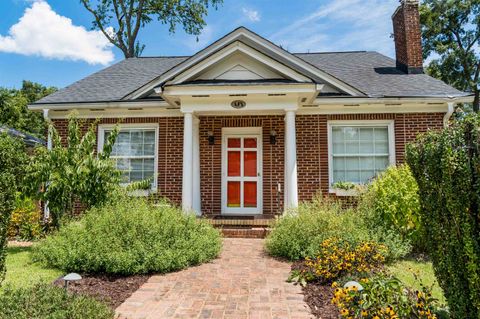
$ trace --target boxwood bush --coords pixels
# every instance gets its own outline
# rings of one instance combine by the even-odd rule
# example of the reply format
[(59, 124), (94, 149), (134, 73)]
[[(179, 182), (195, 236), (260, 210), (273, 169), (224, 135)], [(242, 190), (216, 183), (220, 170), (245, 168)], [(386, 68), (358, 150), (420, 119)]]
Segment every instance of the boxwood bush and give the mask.
[(88, 319), (92, 318), (99, 319), (110, 319), (114, 318), (114, 312), (105, 304), (92, 298), (87, 296), (68, 293), (62, 288), (50, 285), (39, 283), (32, 287), (28, 288), (12, 288), (7, 286), (0, 291), (0, 318), (5, 319)]
[(179, 209), (167, 204), (155, 205), (144, 198), (121, 198), (99, 208), (90, 209), (79, 221), (72, 222), (55, 234), (48, 237), (33, 248), (33, 258), (49, 266), (59, 268), (65, 271), (70, 271), (90, 273), (104, 273), (128, 275), (150, 273), (161, 273), (177, 270), (208, 261), (214, 258), (219, 254), (221, 247), (221, 237), (218, 231), (206, 222), (199, 220), (192, 214), (185, 214)]
[(368, 228), (361, 215), (354, 209), (344, 209), (340, 202), (318, 196), (313, 201), (300, 203), (298, 210), (288, 212), (277, 220), (266, 240), (266, 248), (269, 254), (291, 260), (296, 260), (315, 255), (324, 240), (331, 237), (337, 237), (355, 243), (363, 241), (374, 241), (383, 244), (389, 249), (386, 256), (389, 261), (406, 255), (410, 250), (409, 244), (404, 242), (394, 232), (380, 228)]

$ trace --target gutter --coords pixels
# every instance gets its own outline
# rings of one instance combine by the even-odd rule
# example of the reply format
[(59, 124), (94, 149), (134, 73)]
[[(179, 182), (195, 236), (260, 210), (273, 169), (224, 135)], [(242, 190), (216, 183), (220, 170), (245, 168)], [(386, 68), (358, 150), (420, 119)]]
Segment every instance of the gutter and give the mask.
[(448, 102), (448, 108), (447, 112), (444, 117), (443, 120), (444, 127), (448, 127), (450, 117), (451, 117), (454, 111), (454, 103), (452, 102)]

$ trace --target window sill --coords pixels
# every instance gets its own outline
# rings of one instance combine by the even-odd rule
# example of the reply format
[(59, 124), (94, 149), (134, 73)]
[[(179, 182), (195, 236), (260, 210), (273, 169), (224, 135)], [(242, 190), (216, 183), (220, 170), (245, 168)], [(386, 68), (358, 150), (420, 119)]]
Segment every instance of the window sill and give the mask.
[(156, 193), (156, 189), (152, 189), (148, 190), (139, 190), (129, 191), (128, 194), (129, 196), (138, 197), (146, 197), (152, 194)]
[(354, 197), (359, 195), (359, 191), (356, 189), (347, 189), (349, 190), (341, 189), (331, 189), (330, 188), (329, 193), (334, 194), (339, 197)]

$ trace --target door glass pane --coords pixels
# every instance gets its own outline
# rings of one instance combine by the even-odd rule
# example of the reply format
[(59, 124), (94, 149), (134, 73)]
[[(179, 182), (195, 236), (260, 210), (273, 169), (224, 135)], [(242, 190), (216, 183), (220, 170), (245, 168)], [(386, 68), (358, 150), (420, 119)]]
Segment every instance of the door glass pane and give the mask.
[(227, 207), (240, 207), (240, 182), (238, 181), (228, 181), (227, 188)]
[(257, 182), (247, 181), (249, 182), (244, 182), (244, 207), (257, 207)]
[(228, 154), (228, 176), (240, 176), (240, 151), (229, 151)]
[(257, 152), (255, 151), (244, 151), (244, 176), (252, 177), (257, 176)]
[(228, 147), (231, 148), (240, 148), (241, 146), (241, 142), (240, 138), (228, 138)]
[(255, 138), (245, 138), (244, 141), (244, 147), (247, 148), (256, 148), (257, 146), (257, 139)]

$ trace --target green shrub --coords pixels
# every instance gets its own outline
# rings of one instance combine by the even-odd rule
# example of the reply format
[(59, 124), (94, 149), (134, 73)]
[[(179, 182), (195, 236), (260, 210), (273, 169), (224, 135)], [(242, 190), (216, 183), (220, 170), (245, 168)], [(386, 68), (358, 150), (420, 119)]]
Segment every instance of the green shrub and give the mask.
[(317, 197), (311, 202), (301, 203), (296, 211), (288, 212), (277, 220), (266, 240), (266, 248), (269, 254), (291, 260), (298, 260), (309, 256), (313, 258), (324, 240), (331, 237), (338, 237), (356, 243), (363, 241), (375, 241), (388, 247), (387, 260), (395, 259), (403, 256), (410, 251), (410, 246), (399, 239), (397, 235), (377, 229), (369, 229), (360, 214), (354, 209), (344, 209), (339, 201)]
[(364, 289), (360, 291), (354, 286), (346, 288), (336, 288), (331, 302), (338, 307), (342, 318), (362, 318), (369, 319), (392, 318), (403, 318), (432, 319), (436, 318), (437, 307), (436, 301), (431, 294), (431, 289), (424, 286), (420, 291), (416, 291), (403, 285), (397, 278), (380, 274), (360, 280)]
[(37, 284), (33, 287), (29, 288), (20, 288), (14, 289), (8, 286), (0, 290), (0, 318), (5, 319), (88, 319), (92, 318), (99, 319), (110, 319), (114, 318), (114, 312), (105, 304), (90, 297), (68, 293), (62, 288), (45, 284)]
[(12, 213), (10, 223), (8, 229), (8, 238), (16, 238), (22, 240), (31, 240), (38, 239), (42, 233), (41, 216), (41, 211), (35, 202), (29, 198), (23, 198), (18, 192), (15, 202), (15, 208)]
[(15, 206), (15, 196), (16, 192), (21, 186), (21, 181), (27, 158), (25, 151), (24, 144), (20, 140), (11, 137), (4, 133), (0, 135), (0, 285), (3, 280), (5, 273), (5, 255), (7, 240), (7, 232), (10, 219), (11, 213)]
[(442, 288), (454, 318), (480, 318), (480, 155), (480, 115), (470, 115), (459, 121), (455, 121), (453, 125), (439, 132), (431, 131), (420, 137), (415, 143), (408, 145), (407, 150), (407, 161), (410, 166), (419, 186), (419, 190), (421, 206), (421, 219), (425, 232), (426, 244), (439, 283)]
[(198, 219), (192, 214), (186, 214), (176, 208), (166, 204), (155, 206), (143, 198), (125, 198), (116, 200), (99, 208), (94, 208), (88, 211), (79, 221), (70, 223), (55, 234), (48, 237), (37, 245), (34, 249), (34, 259), (53, 267), (68, 271), (95, 273), (105, 273), (129, 275), (134, 274), (173, 271), (211, 260), (218, 255), (221, 247), (221, 238), (219, 232), (207, 223)]
[(371, 228), (381, 226), (383, 230), (391, 230), (400, 235), (403, 240), (411, 242), (416, 249), (423, 250), (423, 240), (422, 235), (423, 231), (420, 220), (420, 203), (418, 193), (418, 186), (412, 174), (408, 165), (390, 166), (368, 185), (360, 200), (359, 209), (362, 213), (370, 229)]

